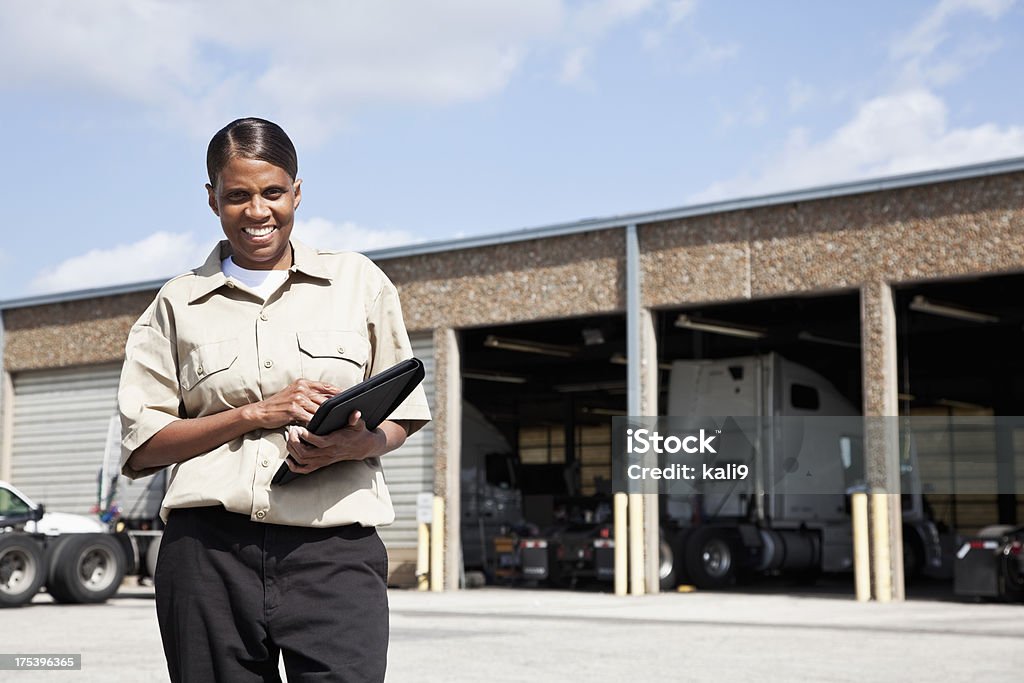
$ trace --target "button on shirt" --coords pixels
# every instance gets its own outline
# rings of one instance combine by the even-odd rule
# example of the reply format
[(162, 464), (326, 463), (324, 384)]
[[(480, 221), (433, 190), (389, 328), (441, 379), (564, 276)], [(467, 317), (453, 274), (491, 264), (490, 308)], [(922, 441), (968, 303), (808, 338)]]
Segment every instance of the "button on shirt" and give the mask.
[[(315, 251), (292, 239), (293, 263), (284, 282), (265, 299), (243, 283), (224, 276), (220, 263), (230, 255), (230, 245), (223, 240), (200, 268), (168, 281), (130, 331), (118, 395), (122, 426), (121, 470), (130, 479), (149, 475), (161, 469), (133, 470), (126, 463), (133, 452), (164, 427), (177, 420), (205, 416), (266, 399), (300, 378), (327, 382), (344, 389), (412, 356), (396, 290), (381, 270), (361, 254)], [(300, 477), (285, 486), (271, 486), (271, 480), (286, 456), (286, 428), (282, 428), (253, 431), (222, 446), (172, 466), (170, 483), (160, 512), (164, 521), (172, 508), (219, 505), (257, 521), (289, 525), (323, 527), (357, 523), (371, 527), (393, 522), (394, 513), (379, 458), (340, 462)], [(390, 420), (409, 420), (413, 432), (431, 418), (421, 385), (392, 413)]]

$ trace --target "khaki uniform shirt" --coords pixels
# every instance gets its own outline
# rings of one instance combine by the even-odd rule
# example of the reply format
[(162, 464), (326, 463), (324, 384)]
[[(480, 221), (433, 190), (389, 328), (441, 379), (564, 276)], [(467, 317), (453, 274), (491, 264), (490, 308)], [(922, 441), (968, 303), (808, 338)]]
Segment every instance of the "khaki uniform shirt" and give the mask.
[[(299, 378), (324, 381), (345, 389), (413, 355), (395, 288), (379, 268), (361, 254), (315, 251), (292, 239), (293, 261), (287, 280), (264, 301), (238, 281), (229, 279), (221, 272), (221, 260), (230, 254), (230, 245), (223, 240), (200, 268), (168, 281), (130, 331), (118, 395), (122, 427), (121, 471), (132, 479), (152, 474), (162, 468), (136, 471), (125, 464), (134, 451), (172, 421), (212, 414), (268, 398)], [(282, 486), (271, 486), (271, 480), (286, 456), (286, 427), (253, 431), (212, 450), (172, 466), (169, 485), (160, 514), (164, 521), (172, 508), (220, 505), (255, 521), (289, 525), (321, 527), (358, 523), (367, 527), (391, 523), (395, 517), (379, 458), (335, 463)], [(431, 418), (421, 385), (392, 414), (390, 420), (410, 420), (414, 431)]]

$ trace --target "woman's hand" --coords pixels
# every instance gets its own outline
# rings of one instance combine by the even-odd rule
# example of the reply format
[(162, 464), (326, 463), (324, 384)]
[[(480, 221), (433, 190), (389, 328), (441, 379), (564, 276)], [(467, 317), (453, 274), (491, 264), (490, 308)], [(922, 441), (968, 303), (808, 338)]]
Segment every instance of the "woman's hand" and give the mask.
[(135, 450), (126, 464), (138, 471), (179, 463), (218, 447), (249, 432), (259, 429), (272, 429), (291, 424), (307, 424), (321, 403), (342, 390), (322, 382), (299, 379), (280, 392), (262, 401), (201, 417), (177, 420), (169, 424)]
[(372, 432), (367, 429), (359, 411), (353, 411), (346, 426), (327, 435), (319, 436), (311, 433), (303, 427), (293, 427), (288, 432), (287, 449), (291, 457), (285, 461), (293, 472), (306, 474), (336, 462), (347, 460), (361, 460), (372, 457), (378, 457), (402, 445), (406, 436), (406, 428), (396, 422), (386, 421)]
[(276, 394), (264, 400), (247, 406), (253, 416), (254, 421), (265, 429), (272, 429), (292, 424), (306, 425), (322, 403), (343, 390), (327, 383), (303, 379), (298, 379)]

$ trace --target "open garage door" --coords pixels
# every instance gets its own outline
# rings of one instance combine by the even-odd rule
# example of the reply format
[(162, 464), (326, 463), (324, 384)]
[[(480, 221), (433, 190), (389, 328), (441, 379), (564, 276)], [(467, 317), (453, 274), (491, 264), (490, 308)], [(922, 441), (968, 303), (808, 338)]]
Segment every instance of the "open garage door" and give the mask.
[[(625, 316), (592, 317), (462, 331), (463, 395), (470, 408), (464, 408), (462, 470), (463, 550), (467, 569), (481, 568), (495, 579), (516, 574), (503, 565), (502, 547), (510, 547), (502, 532), (544, 556), (547, 568), (530, 576), (528, 566), (520, 566), (519, 579), (541, 578), (571, 584), (590, 579), (610, 579), (598, 560), (611, 524), (611, 418), (627, 414)], [(661, 310), (654, 315), (658, 339), (660, 414), (666, 415), (674, 362), (752, 357), (788, 373), (800, 369), (804, 377), (813, 377), (822, 398), (834, 396), (846, 406), (844, 414), (858, 414), (861, 398), (860, 309), (857, 291), (837, 295), (780, 299)], [(666, 586), (684, 579), (685, 548), (679, 545), (681, 531), (695, 520), (694, 506), (669, 511), (665, 495), (659, 498), (663, 542), (662, 583)], [(791, 542), (791, 554), (797, 544), (819, 563), (821, 540), (807, 541), (806, 534)], [(843, 510), (841, 486), (836, 508)], [(801, 519), (791, 525), (795, 530), (805, 523)], [(842, 519), (836, 526), (849, 534)], [(734, 513), (746, 519), (747, 509)]]
[[(970, 535), (991, 524), (1019, 524), (1024, 517), (1024, 501), (1018, 493), (1024, 488), (1024, 429), (1004, 429), (1000, 416), (1024, 416), (1024, 309), (1019, 300), (1024, 274), (902, 286), (895, 291), (899, 330), (899, 351), (901, 415), (947, 419), (947, 432), (917, 441), (923, 479), (943, 482), (924, 497), (934, 517), (948, 530)], [(970, 493), (984, 489), (990, 493)]]
[[(463, 557), (467, 571), (484, 571), (491, 579), (514, 578), (519, 570), (514, 564), (513, 545), (517, 539), (576, 530), (587, 535), (603, 522), (611, 522), (611, 417), (626, 413), (625, 316), (611, 315), (464, 330), (460, 338), (464, 402), (463, 411), (461, 492)], [(579, 558), (579, 576), (594, 576), (591, 555)]]

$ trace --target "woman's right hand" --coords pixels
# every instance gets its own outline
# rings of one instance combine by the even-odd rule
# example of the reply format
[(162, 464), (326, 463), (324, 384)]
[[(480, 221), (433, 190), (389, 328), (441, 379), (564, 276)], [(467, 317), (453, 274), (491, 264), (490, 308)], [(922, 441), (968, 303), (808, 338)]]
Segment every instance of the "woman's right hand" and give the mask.
[(254, 419), (261, 428), (271, 429), (293, 424), (305, 426), (323, 402), (343, 390), (324, 382), (302, 379), (298, 379), (273, 396), (248, 406), (253, 415)]

